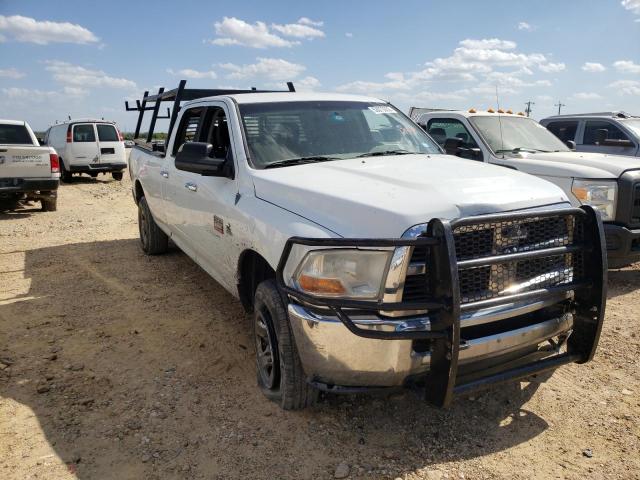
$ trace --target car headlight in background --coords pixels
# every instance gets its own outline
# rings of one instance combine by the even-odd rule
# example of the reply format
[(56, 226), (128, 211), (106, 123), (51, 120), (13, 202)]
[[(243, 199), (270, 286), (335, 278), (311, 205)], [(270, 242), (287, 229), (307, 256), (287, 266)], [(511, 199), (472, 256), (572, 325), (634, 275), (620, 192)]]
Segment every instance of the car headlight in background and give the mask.
[(617, 182), (605, 180), (586, 180), (574, 179), (572, 186), (572, 192), (582, 204), (589, 205), (600, 211), (603, 220), (614, 220), (616, 207), (617, 193)]
[(392, 251), (345, 249), (335, 249), (331, 250), (313, 250), (308, 252), (296, 270), (292, 278), (295, 288), (305, 293), (320, 297), (335, 297), (365, 300), (374, 300), (379, 297)]

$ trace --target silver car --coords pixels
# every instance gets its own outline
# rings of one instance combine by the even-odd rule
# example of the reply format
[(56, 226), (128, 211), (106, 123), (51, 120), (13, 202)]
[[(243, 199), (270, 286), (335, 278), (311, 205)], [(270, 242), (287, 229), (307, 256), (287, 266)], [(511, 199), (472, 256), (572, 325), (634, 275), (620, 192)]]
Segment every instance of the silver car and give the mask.
[(621, 112), (602, 112), (592, 113), (554, 116), (543, 119), (539, 122), (564, 142), (574, 142), (577, 151), (633, 156), (640, 156), (640, 117)]

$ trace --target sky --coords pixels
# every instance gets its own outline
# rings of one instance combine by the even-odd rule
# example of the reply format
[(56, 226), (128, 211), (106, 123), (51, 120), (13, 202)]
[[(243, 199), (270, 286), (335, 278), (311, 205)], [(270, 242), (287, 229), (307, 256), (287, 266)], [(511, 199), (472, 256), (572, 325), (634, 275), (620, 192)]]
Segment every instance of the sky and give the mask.
[(496, 86), (501, 107), (524, 111), (526, 101), (532, 101), (532, 116), (537, 119), (557, 113), (557, 103), (563, 103), (562, 113), (621, 110), (640, 115), (640, 0), (434, 1), (270, 1), (154, 1), (0, 0), (0, 118), (27, 120), (35, 130), (43, 130), (55, 122), (68, 118), (93, 117), (115, 120), (125, 132), (133, 130), (138, 114), (124, 111), (124, 100), (140, 99), (144, 91), (175, 88), (181, 78), (187, 79), (187, 88), (286, 88), (285, 81), (293, 81), (297, 90), (366, 94), (388, 100), (406, 112), (410, 106), (463, 109), (496, 107)]

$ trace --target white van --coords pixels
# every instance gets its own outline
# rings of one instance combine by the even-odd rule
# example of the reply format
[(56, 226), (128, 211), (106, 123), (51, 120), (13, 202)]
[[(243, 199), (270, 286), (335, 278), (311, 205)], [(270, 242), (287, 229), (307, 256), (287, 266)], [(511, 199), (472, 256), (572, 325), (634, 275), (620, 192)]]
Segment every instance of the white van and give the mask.
[(45, 134), (44, 140), (45, 144), (54, 147), (58, 153), (60, 160), (61, 179), (65, 182), (70, 182), (74, 173), (86, 173), (95, 178), (100, 173), (110, 172), (114, 180), (121, 180), (123, 176), (123, 169), (127, 167), (125, 148), (122, 136), (114, 123), (109, 121), (86, 119), (79, 119), (57, 124), (50, 127)]

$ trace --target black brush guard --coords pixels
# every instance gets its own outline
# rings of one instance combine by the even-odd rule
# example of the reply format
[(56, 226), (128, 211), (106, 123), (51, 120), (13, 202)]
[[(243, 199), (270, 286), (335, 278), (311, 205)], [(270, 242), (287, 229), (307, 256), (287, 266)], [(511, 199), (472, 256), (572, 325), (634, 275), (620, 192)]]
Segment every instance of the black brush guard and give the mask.
[[(585, 363), (593, 358), (599, 339), (605, 312), (607, 262), (603, 227), (599, 214), (591, 206), (569, 209), (476, 216), (452, 221), (433, 219), (422, 236), (412, 239), (316, 239), (292, 237), (287, 241), (276, 272), (277, 283), (284, 297), (290, 297), (301, 303), (328, 309), (340, 320), (351, 333), (366, 338), (388, 340), (412, 340), (427, 339), (431, 341), (431, 361), (426, 383), (426, 400), (439, 407), (449, 407), (455, 394), (486, 388), (503, 382), (520, 379), (551, 370), (568, 363)], [(424, 302), (406, 301), (394, 303), (324, 298), (315, 297), (287, 286), (283, 277), (283, 271), (294, 244), (313, 247), (332, 248), (351, 247), (374, 248), (410, 246), (415, 247), (427, 246), (431, 252), (427, 269), (430, 279), (432, 301)], [(525, 300), (544, 299), (559, 293), (574, 291), (572, 304), (574, 319), (573, 331), (568, 339), (566, 352), (510, 368), (506, 366), (502, 371), (461, 384), (457, 382), (461, 321), (461, 311)], [(579, 245), (566, 246), (498, 255), (477, 260), (457, 260), (453, 230), (460, 226), (570, 215), (583, 222), (583, 238)], [(576, 252), (582, 249), (584, 256), (584, 278), (560, 285), (468, 303), (462, 304), (459, 285), (459, 269), (472, 268), (478, 264), (487, 265)], [(422, 331), (379, 331), (359, 328), (349, 317), (345, 309), (373, 312), (428, 310), (431, 318), (431, 329)]]

